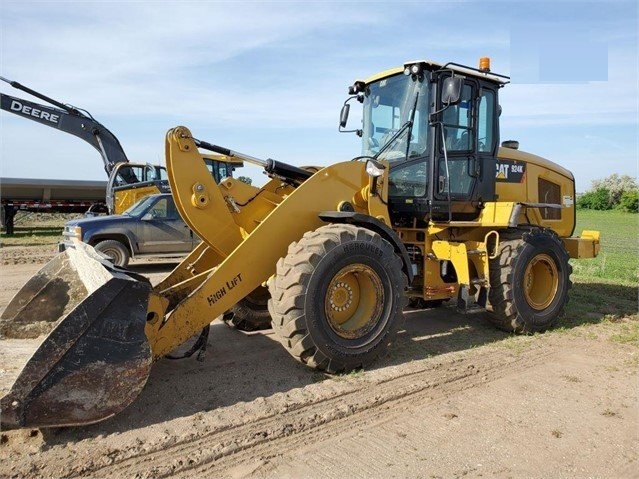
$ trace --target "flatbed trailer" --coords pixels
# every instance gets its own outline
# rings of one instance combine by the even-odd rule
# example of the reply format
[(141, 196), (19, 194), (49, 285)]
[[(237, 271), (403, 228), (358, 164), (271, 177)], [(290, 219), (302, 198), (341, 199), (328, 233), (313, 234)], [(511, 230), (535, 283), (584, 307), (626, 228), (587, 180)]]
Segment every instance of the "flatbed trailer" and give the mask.
[(0, 178), (0, 218), (3, 228), (7, 228), (6, 220), (19, 212), (58, 213), (104, 213), (108, 211), (105, 204), (106, 181), (68, 180), (60, 180), (21, 178)]

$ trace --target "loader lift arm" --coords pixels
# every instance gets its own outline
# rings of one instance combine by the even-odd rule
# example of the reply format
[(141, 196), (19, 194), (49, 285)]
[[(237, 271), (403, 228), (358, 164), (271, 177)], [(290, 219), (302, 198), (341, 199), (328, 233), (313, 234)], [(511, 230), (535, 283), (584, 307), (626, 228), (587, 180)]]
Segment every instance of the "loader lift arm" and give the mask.
[[(5, 94), (0, 93), (0, 109), (73, 135), (87, 142), (99, 152), (103, 160), (105, 171), (109, 175), (117, 163), (125, 163), (129, 161), (117, 137), (103, 125), (92, 117), (90, 113), (62, 103), (40, 93), (17, 82), (0, 77), (0, 79), (14, 87), (38, 98), (52, 105), (48, 106)], [(123, 178), (130, 184), (138, 181), (133, 178)]]

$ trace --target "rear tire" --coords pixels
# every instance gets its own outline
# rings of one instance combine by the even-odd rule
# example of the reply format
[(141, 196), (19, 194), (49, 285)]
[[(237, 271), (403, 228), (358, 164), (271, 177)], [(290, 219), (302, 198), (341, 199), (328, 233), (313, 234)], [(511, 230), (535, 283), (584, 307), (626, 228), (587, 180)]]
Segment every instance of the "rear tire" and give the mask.
[(121, 267), (125, 267), (129, 264), (130, 254), (126, 246), (119, 241), (115, 240), (105, 240), (97, 243), (94, 247), (96, 251), (100, 252), (110, 258), (114, 265)]
[(518, 333), (526, 333), (543, 332), (554, 325), (562, 314), (568, 299), (568, 292), (571, 286), (570, 275), (573, 269), (569, 263), (569, 256), (562, 242), (552, 230), (538, 228), (505, 232), (501, 234), (498, 257), (490, 262), (490, 280), (489, 301), (492, 307), (492, 311), (487, 318), (498, 327), (506, 331)]
[(260, 286), (245, 298), (240, 301), (228, 311), (224, 314), (223, 318), (226, 324), (239, 330), (248, 332), (252, 331), (263, 330), (271, 328), (271, 316), (268, 310), (268, 305), (269, 293), (267, 289)]
[(289, 353), (299, 361), (311, 367), (332, 373), (357, 369), (369, 364), (386, 351), (403, 322), (403, 308), (406, 303), (404, 293), (407, 283), (401, 261), (390, 244), (379, 235), (367, 229), (347, 224), (330, 224), (305, 234), (299, 242), (290, 244), (287, 256), (278, 261), (275, 277), (268, 282), (271, 298), (269, 305), (275, 333)]

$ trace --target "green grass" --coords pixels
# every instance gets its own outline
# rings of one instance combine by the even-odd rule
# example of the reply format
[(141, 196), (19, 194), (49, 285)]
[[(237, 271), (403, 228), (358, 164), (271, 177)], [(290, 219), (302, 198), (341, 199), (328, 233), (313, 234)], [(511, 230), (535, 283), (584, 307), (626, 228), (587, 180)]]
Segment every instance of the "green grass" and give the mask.
[(59, 227), (14, 227), (14, 234), (10, 236), (3, 234), (0, 242), (0, 246), (29, 246), (55, 244), (59, 242), (62, 236), (62, 232), (63, 228)]
[[(580, 325), (607, 322), (614, 322), (616, 318), (626, 318), (632, 322), (638, 321), (639, 263), (639, 215), (617, 211), (578, 210), (577, 215), (577, 226), (574, 234), (581, 234), (581, 230), (597, 230), (601, 232), (601, 249), (598, 258), (571, 260), (573, 271), (572, 278), (573, 284), (565, 316), (560, 320), (559, 328), (572, 328)], [(635, 344), (636, 326), (628, 326), (631, 331), (619, 331), (624, 338), (629, 335), (628, 343)], [(620, 337), (616, 342), (624, 342)]]
[(580, 234), (584, 230), (597, 230), (601, 232), (601, 250), (597, 258), (591, 259), (572, 260), (573, 272), (573, 279), (586, 281), (603, 280), (617, 284), (637, 287), (639, 283), (639, 215), (617, 211), (578, 210), (577, 215), (577, 226), (574, 234)]

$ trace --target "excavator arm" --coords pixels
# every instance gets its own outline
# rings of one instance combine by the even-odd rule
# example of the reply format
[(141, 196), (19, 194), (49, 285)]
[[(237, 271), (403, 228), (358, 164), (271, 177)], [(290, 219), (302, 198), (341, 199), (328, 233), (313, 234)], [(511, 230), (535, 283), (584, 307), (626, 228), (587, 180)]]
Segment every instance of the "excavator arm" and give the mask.
[(127, 157), (117, 137), (103, 125), (96, 120), (89, 114), (50, 98), (17, 82), (0, 77), (0, 80), (5, 81), (15, 88), (26, 92), (54, 106), (45, 105), (5, 94), (0, 93), (0, 109), (73, 135), (87, 142), (99, 152), (103, 160), (105, 170), (109, 175), (116, 164), (129, 162)]

